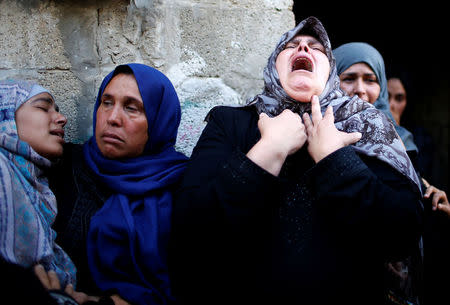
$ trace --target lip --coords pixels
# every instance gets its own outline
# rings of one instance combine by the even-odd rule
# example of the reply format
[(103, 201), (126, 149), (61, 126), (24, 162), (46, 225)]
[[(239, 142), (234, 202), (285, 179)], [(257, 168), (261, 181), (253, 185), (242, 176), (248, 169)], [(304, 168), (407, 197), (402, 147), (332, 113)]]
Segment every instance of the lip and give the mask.
[[(303, 72), (312, 73), (314, 70), (314, 63), (311, 57), (306, 53), (302, 53), (299, 53), (295, 56), (294, 56), (290, 62), (290, 66), (291, 72)], [(310, 62), (312, 69), (312, 71), (304, 70), (305, 69), (297, 70), (293, 70), (294, 63), (300, 58), (304, 58), (308, 60)]]
[(116, 143), (121, 142), (119, 143), (124, 143), (124, 141), (121, 137), (114, 133), (110, 132), (104, 132), (101, 137), (105, 142)]
[(62, 129), (54, 129), (50, 131), (50, 134), (56, 136), (57, 136), (63, 139), (65, 134), (64, 130)]

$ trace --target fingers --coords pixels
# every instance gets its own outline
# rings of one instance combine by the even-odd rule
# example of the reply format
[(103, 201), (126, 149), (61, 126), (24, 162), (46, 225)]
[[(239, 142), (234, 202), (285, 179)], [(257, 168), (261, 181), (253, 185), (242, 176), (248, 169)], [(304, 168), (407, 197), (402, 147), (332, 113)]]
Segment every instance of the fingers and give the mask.
[(34, 271), (36, 275), (42, 284), (46, 289), (50, 289), (50, 282), (48, 278), (47, 273), (42, 265), (39, 264), (34, 266)]
[(423, 180), (426, 187), (427, 187), (426, 191), (424, 195), (425, 198), (429, 198), (431, 194), (437, 191), (437, 189), (435, 187), (428, 184), (428, 185), (425, 184), (425, 180), (423, 179), (421, 180)]
[(450, 206), (447, 202), (447, 204), (438, 204), (437, 207), (438, 210), (445, 213), (450, 217)]
[(73, 296), (74, 292), (74, 289), (72, 284), (68, 284), (65, 289), (64, 291), (70, 296)]
[(302, 117), (303, 119), (303, 123), (305, 127), (308, 134), (312, 134), (311, 133), (313, 127), (313, 124), (310, 117), (308, 113), (304, 113)]
[(324, 114), (323, 120), (324, 118), (324, 120), (328, 120), (332, 123), (334, 123), (334, 117), (333, 110), (332, 106), (328, 106)]
[(433, 194), (432, 201), (432, 206), (436, 206), (439, 204), (444, 204), (448, 205), (449, 203), (445, 192), (440, 190), (438, 190)]
[(322, 115), (319, 101), (318, 97), (315, 95), (313, 95), (311, 99), (311, 115), (312, 121), (314, 125), (319, 124), (319, 123), (322, 119)]
[(423, 178), (421, 178), (426, 188), (430, 187), (431, 186), (428, 182), (427, 180), (422, 177)]
[(362, 135), (360, 132), (356, 132), (350, 133), (341, 132), (342, 138), (345, 146), (353, 144), (357, 142), (361, 139)]
[(51, 270), (47, 272), (50, 284), (50, 289), (54, 289), (58, 290), (61, 289), (60, 283), (58, 278), (56, 272), (52, 270)]
[(47, 272), (42, 265), (38, 264), (39, 265), (34, 266), (34, 271), (36, 275), (42, 284), (46, 289), (56, 289), (56, 290), (61, 288), (59, 280), (55, 271), (51, 270)]

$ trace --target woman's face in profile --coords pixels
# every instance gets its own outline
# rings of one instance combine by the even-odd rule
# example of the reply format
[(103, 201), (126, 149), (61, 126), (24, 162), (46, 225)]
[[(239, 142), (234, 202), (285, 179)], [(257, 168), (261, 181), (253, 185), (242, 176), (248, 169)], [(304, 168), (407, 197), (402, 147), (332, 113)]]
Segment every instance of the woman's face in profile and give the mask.
[(350, 96), (358, 95), (358, 97), (372, 104), (377, 100), (381, 89), (376, 76), (372, 69), (365, 63), (356, 63), (348, 68), (340, 74), (340, 86), (343, 91)]
[(96, 126), (95, 135), (97, 144), (99, 149), (104, 156), (111, 159), (128, 158), (136, 157), (142, 154), (148, 139), (148, 124), (142, 99), (135, 77), (128, 74), (119, 74), (113, 77), (103, 92), (96, 116)]
[(63, 152), (64, 136), (64, 127), (67, 122), (66, 117), (60, 113), (52, 97), (47, 93), (41, 93), (31, 98), (19, 107), (15, 113), (15, 117), (18, 135), (21, 140), (26, 142), (40, 155), (50, 160), (61, 156)]
[(320, 95), (324, 89), (330, 73), (330, 65), (325, 48), (316, 38), (308, 35), (299, 35), (294, 37), (291, 41), (286, 44), (285, 48), (278, 56), (276, 60), (276, 67), (281, 85), (287, 94), (292, 98), (300, 102), (310, 102), (312, 95)]

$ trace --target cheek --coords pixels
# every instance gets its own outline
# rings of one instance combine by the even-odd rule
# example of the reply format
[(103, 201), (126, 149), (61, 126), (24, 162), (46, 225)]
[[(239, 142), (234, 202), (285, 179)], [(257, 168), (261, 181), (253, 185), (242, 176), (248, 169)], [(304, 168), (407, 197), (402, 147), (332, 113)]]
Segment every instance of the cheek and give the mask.
[(324, 86), (327, 82), (330, 74), (330, 65), (328, 59), (325, 54), (320, 54), (319, 63), (320, 61), (320, 75), (319, 73), (320, 80)]
[(346, 82), (341, 82), (340, 84), (340, 88), (348, 95), (352, 96), (354, 91), (353, 85), (352, 84), (344, 83)]
[(367, 89), (367, 90), (369, 97), (369, 102), (373, 104), (378, 98), (380, 93), (380, 86), (377, 84)]
[(96, 121), (95, 132), (96, 136), (101, 132), (105, 124), (105, 117), (102, 112), (98, 111), (97, 110)]
[(286, 77), (286, 73), (285, 64), (283, 64), (283, 60), (278, 57), (276, 62), (275, 65), (276, 70), (281, 84), (284, 84)]
[(144, 148), (148, 140), (148, 125), (146, 120), (144, 121), (138, 122), (132, 126), (130, 126), (129, 130), (128, 135), (134, 139), (134, 141), (135, 145)]

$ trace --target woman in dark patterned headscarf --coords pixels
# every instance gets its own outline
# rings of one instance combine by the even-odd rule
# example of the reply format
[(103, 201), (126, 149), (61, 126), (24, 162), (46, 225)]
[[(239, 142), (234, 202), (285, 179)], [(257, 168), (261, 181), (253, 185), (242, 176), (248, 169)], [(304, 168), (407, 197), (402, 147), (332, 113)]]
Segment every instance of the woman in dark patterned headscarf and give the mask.
[[(311, 103), (299, 102), (289, 97), (281, 85), (275, 65), (277, 57), (284, 49), (287, 43), (300, 32), (315, 32), (318, 39), (325, 47), (325, 51), (330, 63), (330, 74), (325, 88), (319, 97), (322, 113), (328, 105), (333, 106), (336, 128), (343, 131), (350, 132), (358, 131), (363, 133), (363, 138), (355, 144), (355, 149), (370, 156), (374, 156), (389, 164), (420, 186), (417, 175), (408, 157), (402, 148), (401, 140), (396, 134), (391, 122), (361, 99), (357, 98), (349, 99), (340, 88), (336, 64), (328, 37), (323, 27), (317, 19), (308, 19), (300, 23), (297, 27), (283, 35), (275, 50), (271, 55), (264, 71), (265, 88), (263, 93), (255, 97), (250, 103), (255, 105), (259, 113), (263, 112), (272, 115), (278, 115), (285, 109), (289, 109), (302, 115), (306, 112), (310, 112)], [(380, 106), (380, 110), (385, 110)]]
[(418, 180), (394, 127), (381, 112), (362, 100), (345, 96), (340, 89), (330, 42), (324, 28), (318, 19), (310, 17), (282, 36), (264, 71), (265, 89), (244, 107), (215, 107), (208, 116), (208, 122), (191, 156), (174, 208), (171, 260), (174, 291), (181, 300), (188, 304), (220, 303), (327, 304), (335, 303), (352, 304), (381, 304), (383, 296), (382, 264), (386, 257), (402, 257), (417, 244), (422, 213)]

